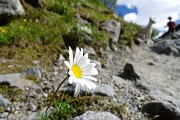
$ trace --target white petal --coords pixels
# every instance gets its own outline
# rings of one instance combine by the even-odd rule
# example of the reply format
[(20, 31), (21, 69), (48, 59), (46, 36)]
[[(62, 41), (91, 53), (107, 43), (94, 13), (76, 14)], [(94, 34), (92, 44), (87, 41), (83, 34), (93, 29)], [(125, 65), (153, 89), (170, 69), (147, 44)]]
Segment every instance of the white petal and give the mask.
[(80, 52), (79, 48), (77, 46), (75, 55), (74, 60), (74, 64), (77, 64), (79, 58)]
[(70, 69), (71, 69), (70, 63), (68, 61), (64, 61), (65, 65)]
[(83, 79), (81, 79), (77, 81), (81, 84), (81, 86), (85, 87), (84, 86), (84, 84), (85, 84)]
[(91, 82), (88, 80), (84, 79), (84, 82), (86, 86), (87, 86), (89, 90), (95, 89), (96, 87), (96, 85), (92, 82)]
[(70, 84), (74, 83), (74, 79), (73, 76), (70, 76), (69, 79), (69, 84)]
[(90, 70), (96, 66), (96, 64), (94, 63), (90, 63), (80, 69), (84, 70), (82, 71), (85, 71)]
[(84, 60), (80, 66), (79, 64), (80, 68), (84, 68), (83, 67), (88, 65), (89, 63), (90, 65), (90, 59), (86, 59), (85, 62)]
[(79, 53), (79, 57), (77, 63), (77, 65), (82, 58), (83, 56), (83, 50), (82, 47)]
[(79, 95), (80, 91), (80, 86), (78, 82), (77, 81), (76, 86), (74, 94), (74, 97), (77, 97)]
[(74, 75), (72, 71), (73, 70), (69, 70), (68, 74), (71, 76)]
[(79, 61), (83, 56), (83, 49), (81, 48), (80, 54), (79, 59), (80, 57)]
[(69, 48), (69, 56), (70, 66), (74, 65), (73, 64), (73, 52), (70, 46)]
[(91, 76), (82, 76), (83, 79), (87, 79), (97, 81), (97, 79)]
[(91, 70), (83, 71), (83, 76), (87, 76), (96, 75), (98, 74), (98, 72), (96, 68), (92, 68)]
[(78, 82), (78, 79), (74, 76), (73, 76), (75, 84), (76, 83)]
[(85, 63), (90, 63), (90, 60), (88, 58), (88, 54), (87, 53), (79, 60), (78, 65), (82, 67), (82, 65), (86, 64), (85, 65), (87, 64)]

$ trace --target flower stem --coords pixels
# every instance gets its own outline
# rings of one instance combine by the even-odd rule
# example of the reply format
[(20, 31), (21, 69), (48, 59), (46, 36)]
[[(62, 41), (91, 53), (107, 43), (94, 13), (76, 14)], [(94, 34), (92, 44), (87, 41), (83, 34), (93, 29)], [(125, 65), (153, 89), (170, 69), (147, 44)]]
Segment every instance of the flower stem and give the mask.
[(51, 105), (58, 91), (61, 86), (69, 77), (69, 74), (59, 85), (52, 97), (50, 101), (50, 103), (47, 108), (46, 110), (46, 114)]

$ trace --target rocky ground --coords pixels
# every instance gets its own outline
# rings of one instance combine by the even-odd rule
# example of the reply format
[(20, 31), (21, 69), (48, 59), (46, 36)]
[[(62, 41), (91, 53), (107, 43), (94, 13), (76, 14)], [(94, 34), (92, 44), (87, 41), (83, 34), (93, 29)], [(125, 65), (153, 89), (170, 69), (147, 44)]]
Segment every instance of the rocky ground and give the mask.
[[(134, 46), (131, 50), (127, 47), (123, 47), (119, 46), (116, 52), (108, 50), (102, 54), (106, 62), (102, 65), (98, 60), (93, 60), (97, 65), (99, 72), (98, 78), (97, 89), (93, 91), (89, 91), (85, 89), (82, 90), (90, 93), (105, 96), (107, 96), (115, 102), (119, 104), (125, 104), (126, 114), (123, 118), (125, 120), (131, 119), (132, 120), (137, 120), (148, 119), (142, 114), (142, 110), (153, 115), (150, 117), (156, 117), (160, 119), (164, 117), (168, 120), (167, 116), (173, 119), (172, 120), (180, 120), (180, 100), (179, 102), (180, 95), (180, 91), (179, 87), (180, 83), (179, 79), (180, 77), (180, 62), (179, 57), (170, 56), (163, 54), (158, 54), (152, 51), (150, 47), (146, 45), (141, 46)], [(67, 69), (63, 64), (59, 66), (52, 64), (53, 70), (52, 72), (48, 72), (38, 69), (41, 67), (35, 67), (25, 70), (21, 73), (2, 75), (0, 75), (0, 83), (4, 85), (15, 86), (23, 91), (20, 95), (16, 96), (4, 94), (0, 96), (0, 102), (1, 107), (5, 107), (6, 111), (0, 114), (0, 119), (2, 120), (6, 119), (11, 120), (24, 120), (28, 119), (29, 120), (34, 119), (36, 112), (43, 108), (40, 106), (46, 106), (47, 99), (48, 93), (54, 91), (58, 84), (61, 78), (65, 77), (65, 72)], [(135, 71), (140, 78), (136, 84), (134, 80), (127, 80), (120, 77), (123, 72), (123, 69), (126, 63), (129, 63), (133, 65)], [(40, 82), (36, 83), (30, 81), (25, 78), (25, 74), (33, 74), (40, 78)], [(71, 92), (73, 90), (65, 87), (61, 89)], [(62, 55), (59, 62), (60, 65), (63, 59)], [(6, 59), (1, 61), (6, 62)], [(155, 110), (151, 109), (155, 107)], [(78, 119), (77, 117), (73, 119)]]
[[(94, 49), (89, 47), (83, 50), (89, 54), (95, 64), (96, 62), (99, 73), (97, 77), (98, 81), (96, 82), (97, 86), (95, 90), (91, 91), (82, 87), (80, 96), (100, 96), (105, 99), (96, 105), (111, 103), (114, 103), (114, 108), (118, 106), (123, 106), (121, 113), (110, 113), (110, 109), (101, 111), (92, 111), (92, 109), (87, 109), (87, 112), (79, 116), (75, 116), (72, 120), (86, 120), (84, 119), (92, 120), (96, 119), (127, 120), (146, 120), (150, 119), (161, 120), (180, 120), (180, 74), (180, 62), (179, 58), (180, 54), (180, 30), (178, 25), (176, 28), (176, 32), (172, 37), (167, 33), (157, 40), (155, 44), (151, 46), (144, 44), (141, 39), (137, 39), (135, 43), (139, 46), (133, 45), (131, 49), (127, 47), (118, 45), (119, 36), (121, 29), (121, 24), (115, 20), (111, 20), (101, 24), (100, 27), (108, 32), (111, 39), (112, 40), (110, 44), (111, 49), (104, 50), (100, 49), (100, 53), (96, 53)], [(35, 60), (31, 62), (35, 66), (24, 70), (20, 73), (0, 74), (0, 120), (36, 120), (39, 112), (43, 113), (53, 93), (55, 91), (62, 79), (66, 77), (67, 69), (63, 63), (64, 59), (63, 55), (59, 55), (59, 59), (55, 63), (49, 65), (50, 70), (40, 66), (40, 60)], [(10, 5), (15, 12), (9, 11), (7, 8), (6, 14), (24, 15), (24, 10), (19, 1), (17, 2), (11, 2), (10, 0), (7, 2), (1, 2), (9, 5), (2, 5), (5, 7)], [(15, 69), (19, 67), (19, 65), (13, 63), (13, 59), (5, 59), (0, 57), (0, 63), (3, 65), (9, 65), (6, 67)], [(61, 94), (65, 91), (70, 94), (74, 92), (74, 86), (65, 84), (59, 90)], [(86, 24), (91, 24), (77, 13), (75, 16), (78, 21), (79, 19), (83, 29), (87, 28)], [(88, 34), (92, 33), (91, 29), (86, 29), (87, 34), (83, 34), (83, 38), (87, 38), (87, 43), (98, 37), (91, 38)], [(42, 7), (41, 0), (37, 0), (37, 5), (33, 5), (31, 6)], [(4, 20), (0, 17), (0, 22), (2, 25)], [(3, 70), (4, 66), (0, 66), (0, 70)], [(88, 6), (92, 9), (96, 9), (90, 6)], [(73, 36), (71, 40), (75, 40)], [(96, 106), (100, 108), (102, 106)], [(12, 53), (14, 52), (12, 48)], [(93, 106), (93, 104), (89, 106)]]

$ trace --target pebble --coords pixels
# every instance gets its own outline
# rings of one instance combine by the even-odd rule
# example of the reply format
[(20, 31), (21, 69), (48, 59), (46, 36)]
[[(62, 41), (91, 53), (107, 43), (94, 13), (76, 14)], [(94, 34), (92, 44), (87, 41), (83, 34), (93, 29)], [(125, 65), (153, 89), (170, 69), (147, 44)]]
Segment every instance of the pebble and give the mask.
[(0, 113), (0, 118), (6, 118), (7, 117), (9, 113), (7, 112), (3, 112), (5, 113)]
[(29, 110), (33, 112), (35, 112), (37, 110), (37, 106), (33, 104), (29, 104)]

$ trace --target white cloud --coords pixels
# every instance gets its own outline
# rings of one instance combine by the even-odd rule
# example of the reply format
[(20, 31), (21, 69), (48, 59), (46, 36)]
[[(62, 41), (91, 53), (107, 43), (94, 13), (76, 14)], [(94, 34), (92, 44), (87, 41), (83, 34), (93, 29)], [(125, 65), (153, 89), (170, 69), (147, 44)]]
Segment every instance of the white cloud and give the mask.
[(124, 16), (124, 20), (131, 22), (131, 21), (135, 21), (137, 19), (137, 15), (134, 13), (129, 13)]
[(167, 17), (170, 16), (172, 16), (173, 20), (172, 18), (173, 21), (180, 20), (180, 0), (118, 0), (117, 3), (119, 5), (125, 5), (129, 7), (127, 8), (132, 8), (132, 6), (136, 6), (138, 10), (138, 12), (136, 16), (135, 15), (131, 13), (124, 16), (126, 18), (130, 19), (136, 23), (142, 25), (147, 25), (148, 22), (150, 17), (155, 18), (156, 22), (157, 23), (153, 25), (153, 27), (158, 29), (162, 31), (168, 30), (166, 29), (168, 28), (164, 28), (168, 21)]

